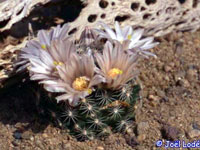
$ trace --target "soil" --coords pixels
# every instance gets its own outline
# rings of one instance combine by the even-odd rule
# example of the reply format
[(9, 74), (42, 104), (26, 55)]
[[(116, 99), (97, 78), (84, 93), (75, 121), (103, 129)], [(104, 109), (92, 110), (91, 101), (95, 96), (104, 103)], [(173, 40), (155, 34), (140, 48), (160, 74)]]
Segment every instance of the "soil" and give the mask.
[(138, 64), (140, 70), (140, 74), (138, 78), (138, 82), (142, 87), (141, 96), (140, 100), (137, 101), (135, 115), (136, 118), (133, 126), (136, 130), (131, 135), (117, 134), (113, 134), (105, 139), (80, 142), (68, 134), (66, 130), (59, 129), (59, 125), (56, 126), (51, 122), (44, 118), (37, 117), (38, 111), (34, 101), (37, 99), (30, 94), (30, 83), (22, 82), (8, 89), (9, 92), (2, 92), (0, 99), (0, 149), (3, 150), (85, 150), (127, 150), (136, 149), (140, 150), (163, 149), (156, 146), (156, 141), (161, 139), (164, 143), (167, 140), (173, 141), (178, 140), (183, 140), (190, 142), (197, 140), (200, 136), (200, 70), (200, 31), (193, 33), (186, 32), (184, 33), (172, 33), (164, 37), (156, 39), (160, 41), (160, 45), (151, 50), (157, 55), (157, 59), (153, 58), (141, 60)]
[[(35, 85), (25, 79), (23, 75), (17, 75), (8, 80), (17, 81), (22, 78), (22, 82), (18, 82), (12, 87), (0, 89), (0, 150), (130, 150), (134, 149), (141, 150), (159, 150), (165, 147), (156, 147), (156, 141), (161, 140), (164, 144), (167, 140), (171, 141), (182, 140), (180, 141), (191, 142), (200, 138), (200, 52), (200, 31), (197, 32), (173, 33), (157, 39), (161, 43), (157, 47), (151, 50), (157, 55), (157, 59), (154, 58), (144, 59), (137, 64), (140, 71), (137, 82), (141, 85), (142, 89), (140, 94), (140, 98), (135, 106), (135, 121), (133, 125), (134, 133), (128, 134), (123, 134), (117, 133), (103, 139), (99, 140), (86, 141), (82, 142), (78, 141), (67, 133), (67, 131), (60, 128), (58, 123), (56, 126), (54, 122), (50, 121), (46, 118), (39, 117), (37, 108), (35, 104), (37, 100), (33, 93)], [(0, 46), (3, 47), (2, 45), (10, 42), (5, 40)]]

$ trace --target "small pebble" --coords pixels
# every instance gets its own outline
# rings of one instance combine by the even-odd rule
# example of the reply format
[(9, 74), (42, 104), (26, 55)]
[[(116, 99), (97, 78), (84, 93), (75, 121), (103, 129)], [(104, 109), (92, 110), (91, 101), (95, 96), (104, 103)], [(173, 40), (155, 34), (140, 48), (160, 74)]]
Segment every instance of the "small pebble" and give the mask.
[(27, 139), (28, 141), (31, 137), (32, 136), (30, 132), (27, 131), (27, 132), (22, 133), (21, 135), (22, 139)]
[(148, 99), (151, 101), (155, 101), (159, 100), (159, 97), (158, 96), (150, 95), (149, 94)]
[(175, 63), (174, 62), (170, 62), (169, 65), (169, 66), (173, 68), (175, 65)]
[(31, 141), (34, 141), (34, 137), (32, 135), (30, 138)]
[(167, 65), (164, 66), (164, 71), (167, 72), (171, 71), (172, 69), (173, 68)]
[(14, 136), (15, 139), (21, 139), (23, 137), (20, 135), (23, 135), (19, 132), (15, 132), (13, 136)]
[(105, 149), (101, 146), (99, 146), (98, 145), (97, 150), (103, 150)]
[(41, 135), (45, 138), (47, 138), (49, 136), (45, 133), (44, 133)]
[(188, 132), (188, 136), (191, 138), (200, 137), (200, 130), (194, 129), (193, 129)]
[(193, 128), (199, 130), (200, 130), (200, 125), (196, 122), (195, 121), (192, 125)]
[(178, 128), (173, 126), (168, 125), (164, 125), (162, 129), (162, 134), (163, 138), (164, 138), (168, 140), (177, 140), (178, 139), (178, 135), (180, 132)]
[(138, 142), (141, 142), (145, 140), (146, 138), (146, 134), (140, 134), (137, 138)]
[(127, 136), (129, 135), (125, 136), (126, 143), (133, 148), (137, 146), (139, 143), (135, 136)]
[(170, 81), (169, 76), (165, 75), (167, 76), (164, 76), (164, 80), (169, 81)]
[(186, 87), (190, 87), (190, 85), (189, 81), (185, 79), (180, 79), (182, 80), (178, 80), (176, 84), (179, 86)]

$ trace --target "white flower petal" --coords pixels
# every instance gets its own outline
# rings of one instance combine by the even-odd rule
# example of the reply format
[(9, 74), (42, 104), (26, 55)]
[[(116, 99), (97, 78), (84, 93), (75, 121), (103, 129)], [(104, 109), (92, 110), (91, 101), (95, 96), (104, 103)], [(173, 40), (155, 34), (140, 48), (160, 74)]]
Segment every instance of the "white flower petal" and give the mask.
[(50, 45), (50, 39), (48, 33), (46, 32), (48, 31), (42, 30), (38, 32), (38, 37), (41, 44)]
[(144, 29), (139, 29), (135, 31), (132, 35), (131, 42), (129, 46), (131, 48), (135, 47), (134, 46), (139, 40), (141, 38), (144, 31)]
[(51, 85), (53, 84), (53, 85), (57, 84), (57, 82), (52, 80), (43, 80), (45, 81), (41, 81), (38, 83)]
[(111, 38), (117, 40), (117, 38), (115, 32), (108, 26), (102, 22), (99, 22), (104, 28), (107, 33), (110, 37)]
[(38, 60), (37, 62), (36, 62), (32, 60), (30, 60), (31, 68), (30, 66), (30, 71), (37, 73), (51, 74), (50, 73), (51, 68), (48, 68), (50, 67), (45, 65), (45, 64)]
[(140, 48), (145, 50), (150, 49), (154, 47), (160, 43), (156, 42), (154, 43), (146, 43), (142, 46)]
[(125, 39), (127, 40), (129, 35), (131, 35), (132, 37), (133, 31), (133, 30), (131, 26), (125, 26), (122, 30), (122, 34)]
[(57, 93), (65, 92), (65, 88), (61, 87), (51, 86), (47, 85), (49, 86), (45, 85), (44, 86), (44, 87), (47, 91), (52, 92), (59, 92)]
[(53, 66), (53, 61), (54, 61), (50, 55), (50, 54), (45, 51), (41, 51), (40, 56), (41, 61), (45, 63), (47, 66)]
[(46, 80), (50, 78), (48, 75), (42, 74), (33, 74), (30, 79), (33, 80)]
[[(147, 42), (151, 43), (155, 39), (153, 37), (148, 37), (138, 41), (137, 43), (136, 43), (134, 45), (133, 44), (129, 45), (129, 47), (131, 49), (131, 48), (138, 48), (145, 44)], [(132, 45), (133, 45), (133, 46)]]
[(51, 69), (51, 66), (47, 65), (39, 59), (37, 58), (34, 58), (30, 59), (31, 68), (32, 67), (41, 67), (47, 69)]
[(37, 73), (50, 74), (50, 72), (44, 68), (42, 67), (38, 67), (40, 66), (36, 67), (31, 67), (29, 70), (32, 72)]
[(153, 42), (154, 38), (155, 37), (148, 37), (146, 38), (145, 38), (139, 41), (146, 43), (150, 43)]
[(68, 100), (70, 104), (71, 102), (72, 104), (72, 99), (71, 95), (67, 94), (63, 94), (63, 95), (56, 97), (57, 103), (63, 100)]
[(153, 56), (151, 57), (157, 58), (157, 56), (153, 53), (146, 51), (142, 51), (142, 53), (143, 55), (148, 57), (149, 56)]
[(122, 34), (122, 32), (118, 22), (116, 20), (115, 24), (115, 28), (117, 39), (118, 41), (122, 41), (125, 40)]

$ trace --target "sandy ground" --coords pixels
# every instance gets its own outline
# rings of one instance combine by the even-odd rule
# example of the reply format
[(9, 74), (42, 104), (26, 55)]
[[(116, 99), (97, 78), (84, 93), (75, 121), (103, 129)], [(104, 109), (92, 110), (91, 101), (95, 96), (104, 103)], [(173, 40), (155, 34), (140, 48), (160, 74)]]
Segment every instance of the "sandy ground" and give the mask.
[(156, 39), (160, 41), (160, 45), (152, 50), (158, 57), (157, 59), (153, 58), (141, 60), (138, 64), (141, 72), (139, 76), (138, 82), (142, 86), (141, 99), (137, 101), (135, 115), (136, 119), (133, 125), (134, 129), (135, 129), (133, 135), (113, 134), (111, 136), (101, 140), (97, 140), (80, 142), (68, 134), (66, 130), (63, 130), (56, 126), (51, 122), (44, 118), (38, 117), (35, 102), (36, 98), (31, 95), (30, 91), (32, 84), (24, 82), (12, 87), (2, 94), (0, 94), (0, 149), (3, 150), (124, 150), (139, 149), (137, 150), (165, 149), (162, 147), (160, 148), (156, 147), (156, 141), (160, 140), (165, 143), (167, 139), (171, 141), (180, 140), (184, 140), (187, 142), (191, 142), (200, 138), (200, 53), (200, 31), (193, 33), (172, 33), (164, 37)]

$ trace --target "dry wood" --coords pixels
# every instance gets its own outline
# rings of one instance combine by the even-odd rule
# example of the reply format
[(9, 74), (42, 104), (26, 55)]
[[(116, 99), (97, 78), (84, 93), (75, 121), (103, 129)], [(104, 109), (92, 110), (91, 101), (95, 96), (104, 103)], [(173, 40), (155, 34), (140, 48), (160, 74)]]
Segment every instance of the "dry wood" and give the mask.
[[(75, 21), (70, 23), (71, 27), (71, 32), (74, 31), (72, 37), (77, 39), (80, 35), (85, 26), (98, 27), (98, 21), (102, 21), (112, 26), (115, 20), (120, 21), (122, 26), (127, 25), (131, 25), (135, 28), (145, 28), (145, 35), (160, 36), (167, 34), (173, 31), (196, 31), (200, 26), (200, 0), (137, 0), (82, 0), (86, 5), (86, 7), (82, 9), (81, 13)], [(14, 24), (30, 14), (34, 7), (39, 4), (43, 5), (53, 0), (8, 0), (4, 1), (0, 0), (0, 31), (9, 30), (12, 26)], [(20, 49), (26, 45), (28, 38), (25, 38), (22, 43), (16, 46), (10, 45), (6, 46), (4, 49), (0, 50), (0, 67), (3, 68), (0, 72), (0, 81), (8, 77), (9, 73), (12, 69), (13, 60), (16, 56), (15, 51)], [(4, 58), (7, 54), (9, 57)]]

